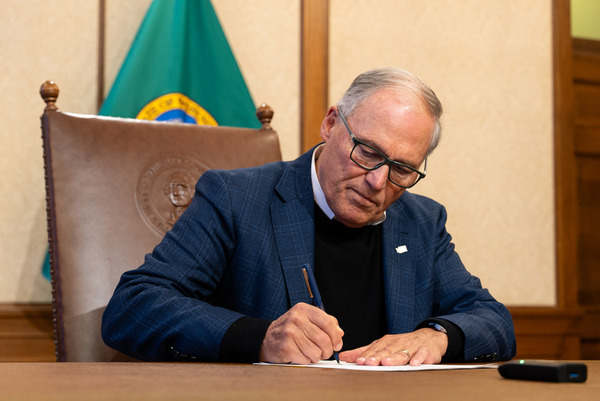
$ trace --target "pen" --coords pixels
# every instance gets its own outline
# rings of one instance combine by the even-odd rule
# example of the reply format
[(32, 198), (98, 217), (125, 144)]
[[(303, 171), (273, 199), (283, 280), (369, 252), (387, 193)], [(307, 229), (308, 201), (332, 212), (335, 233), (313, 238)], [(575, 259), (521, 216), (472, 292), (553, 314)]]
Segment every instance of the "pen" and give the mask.
[[(317, 285), (315, 277), (310, 265), (304, 264), (302, 269), (306, 285), (310, 295), (313, 305), (325, 312), (325, 309)], [(338, 352), (334, 351), (333, 355), (338, 364), (340, 363), (339, 359)]]

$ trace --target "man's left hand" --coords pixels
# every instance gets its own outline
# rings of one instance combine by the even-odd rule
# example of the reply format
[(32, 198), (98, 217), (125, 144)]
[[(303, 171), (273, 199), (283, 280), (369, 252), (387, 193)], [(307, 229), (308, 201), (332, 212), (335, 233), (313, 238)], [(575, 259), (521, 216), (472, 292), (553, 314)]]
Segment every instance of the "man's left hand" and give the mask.
[(423, 364), (434, 364), (440, 362), (448, 347), (448, 338), (446, 334), (429, 328), (423, 328), (413, 332), (403, 334), (387, 335), (369, 345), (352, 350), (346, 351), (339, 354), (340, 360), (353, 363), (372, 366), (383, 365), (388, 366), (409, 364), (413, 366), (417, 366)]

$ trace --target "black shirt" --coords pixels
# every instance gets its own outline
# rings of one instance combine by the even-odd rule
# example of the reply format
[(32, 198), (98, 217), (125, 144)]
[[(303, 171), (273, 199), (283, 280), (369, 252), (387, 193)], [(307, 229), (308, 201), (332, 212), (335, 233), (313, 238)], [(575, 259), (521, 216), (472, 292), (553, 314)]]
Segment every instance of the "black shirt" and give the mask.
[(343, 350), (348, 350), (367, 345), (386, 334), (387, 330), (382, 269), (382, 224), (365, 226), (358, 228), (349, 228), (333, 218), (331, 221), (315, 203), (315, 251), (314, 270), (317, 283), (327, 313), (337, 318), (340, 326), (344, 331)]

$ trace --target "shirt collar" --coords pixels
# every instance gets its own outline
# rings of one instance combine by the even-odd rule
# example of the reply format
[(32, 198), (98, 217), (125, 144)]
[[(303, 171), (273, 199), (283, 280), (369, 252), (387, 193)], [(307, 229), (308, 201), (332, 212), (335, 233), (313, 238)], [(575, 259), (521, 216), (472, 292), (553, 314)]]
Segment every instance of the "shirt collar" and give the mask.
[[(313, 191), (314, 199), (317, 204), (330, 220), (335, 217), (334, 213), (329, 206), (326, 200), (324, 193), (320, 184), (318, 178), (316, 170), (316, 160), (318, 156), (322, 150), (323, 145), (319, 145), (313, 152), (311, 164), (311, 179)], [(368, 225), (374, 225), (381, 224), (386, 218), (386, 213), (385, 210), (383, 214), (378, 220), (368, 223)]]

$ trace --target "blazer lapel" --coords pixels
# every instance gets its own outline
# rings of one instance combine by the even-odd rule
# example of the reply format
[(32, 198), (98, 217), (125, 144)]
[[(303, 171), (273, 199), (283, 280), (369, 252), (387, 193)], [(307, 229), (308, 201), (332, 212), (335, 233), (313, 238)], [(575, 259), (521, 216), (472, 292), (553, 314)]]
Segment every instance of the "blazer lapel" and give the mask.
[[(310, 302), (310, 296), (305, 284), (301, 269), (304, 264), (314, 264), (314, 199), (310, 177), (311, 150), (295, 161), (288, 164), (275, 190), (279, 196), (271, 206), (271, 218), (281, 265), (291, 307), (298, 302)], [(383, 224), (383, 271), (388, 329), (390, 333), (408, 332), (413, 331), (415, 279), (413, 267), (417, 256), (416, 228), (414, 223), (403, 218), (402, 214), (403, 204), (399, 201), (388, 209), (386, 219)]]
[(271, 218), (276, 240), (277, 247), (289, 298), (290, 307), (299, 302), (310, 302), (310, 296), (303, 277), (302, 268), (304, 264), (314, 265), (314, 199), (310, 177), (310, 165), (312, 152), (308, 152), (295, 162), (290, 163), (284, 172), (276, 188), (279, 197), (271, 206)]
[(388, 207), (386, 219), (383, 224), (383, 270), (388, 332), (392, 334), (413, 331), (412, 323), (414, 316), (415, 282), (414, 265), (416, 257), (417, 243), (415, 239), (416, 229), (413, 223), (403, 218), (402, 213), (403, 206), (399, 200), (398, 207)]

